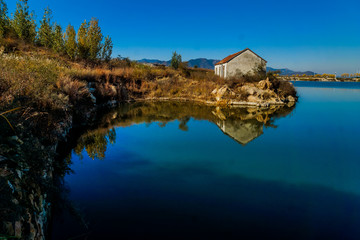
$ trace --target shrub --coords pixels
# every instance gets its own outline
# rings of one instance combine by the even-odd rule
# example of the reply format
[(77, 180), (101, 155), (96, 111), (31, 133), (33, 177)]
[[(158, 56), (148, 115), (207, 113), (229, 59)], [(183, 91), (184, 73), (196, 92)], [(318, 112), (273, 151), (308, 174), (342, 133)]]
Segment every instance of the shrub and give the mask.
[(182, 62), (182, 58), (181, 55), (176, 53), (176, 50), (173, 54), (173, 57), (172, 55), (170, 66), (175, 69), (175, 70), (179, 68)]
[(295, 89), (293, 85), (289, 82), (284, 81), (280, 81), (280, 83), (278, 89), (278, 93), (285, 97), (291, 96), (295, 98), (297, 98), (297, 94)]
[(66, 76), (61, 76), (57, 82), (56, 85), (58, 89), (68, 96), (71, 103), (75, 105), (81, 102), (86, 102), (91, 103), (91, 95), (87, 87), (86, 88), (87, 84), (84, 82), (72, 79), (70, 77)]

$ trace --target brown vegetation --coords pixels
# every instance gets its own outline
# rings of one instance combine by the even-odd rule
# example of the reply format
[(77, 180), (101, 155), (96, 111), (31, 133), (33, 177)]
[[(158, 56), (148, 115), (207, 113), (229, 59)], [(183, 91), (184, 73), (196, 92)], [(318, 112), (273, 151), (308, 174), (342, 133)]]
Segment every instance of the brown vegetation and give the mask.
[[(225, 98), (235, 101), (248, 102), (251, 94), (241, 87), (248, 85), (257, 88), (257, 82), (263, 78), (257, 76), (242, 76), (225, 79), (216, 76), (212, 70), (193, 68), (189, 68), (181, 64), (177, 70), (163, 66), (150, 66), (137, 63), (126, 58), (122, 59), (118, 58), (107, 62), (90, 63), (85, 61), (75, 62), (63, 55), (42, 47), (36, 47), (21, 40), (14, 40), (7, 38), (2, 41), (7, 43), (1, 47), (0, 56), (0, 112), (19, 106), (33, 109), (33, 111), (66, 111), (77, 108), (78, 106), (100, 104), (110, 101), (126, 101), (150, 99), (174, 99), (193, 100), (207, 102), (218, 102), (218, 97), (214, 95), (214, 90), (225, 87), (231, 90), (231, 94), (227, 94)], [(277, 93), (280, 99), (285, 99), (289, 96), (296, 97), (296, 91), (291, 84), (277, 80), (275, 76), (269, 76), (273, 86), (267, 90)], [(264, 93), (259, 99), (264, 102), (271, 97)], [(227, 100), (221, 102), (226, 104)]]

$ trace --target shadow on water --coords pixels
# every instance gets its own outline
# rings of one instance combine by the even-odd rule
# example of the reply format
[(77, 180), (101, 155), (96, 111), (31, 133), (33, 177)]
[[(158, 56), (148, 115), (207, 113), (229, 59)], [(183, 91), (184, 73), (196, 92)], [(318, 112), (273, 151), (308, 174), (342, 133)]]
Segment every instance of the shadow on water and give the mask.
[[(344, 193), (321, 187), (288, 185), (280, 182), (265, 181), (243, 178), (222, 178), (206, 175), (202, 175), (190, 184), (184, 184), (179, 176), (171, 172), (165, 175), (158, 172), (153, 175), (144, 176), (135, 183), (127, 183), (130, 187), (125, 188), (118, 192), (108, 189), (103, 189), (95, 193), (102, 195), (96, 199), (89, 199), (88, 209), (85, 210), (90, 227), (85, 228), (67, 216), (63, 223), (55, 222), (56, 226), (53, 235), (53, 239), (358, 239), (360, 232), (358, 227), (360, 223), (360, 196)], [(135, 184), (141, 184), (147, 180), (146, 186), (142, 185), (140, 194)], [(168, 183), (170, 177), (174, 179)]]

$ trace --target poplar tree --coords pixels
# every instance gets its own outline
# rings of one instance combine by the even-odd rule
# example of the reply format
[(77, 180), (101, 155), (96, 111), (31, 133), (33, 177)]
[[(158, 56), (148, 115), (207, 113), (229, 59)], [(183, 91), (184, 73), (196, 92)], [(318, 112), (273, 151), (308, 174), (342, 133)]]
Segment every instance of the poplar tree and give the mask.
[(51, 16), (52, 12), (50, 8), (48, 7), (47, 7), (44, 12), (44, 14), (42, 19), (40, 22), (40, 28), (38, 34), (38, 41), (40, 45), (50, 48), (53, 44), (53, 34), (51, 22)]
[(9, 19), (7, 13), (8, 15), (8, 9), (6, 3), (2, 0), (0, 0), (0, 37), (4, 37), (8, 31), (9, 29)]
[(62, 27), (59, 25), (55, 23), (53, 27), (53, 43), (52, 47), (55, 51), (59, 53), (63, 53), (64, 51), (64, 41)]
[(89, 23), (85, 20), (80, 26), (77, 34), (78, 48), (78, 54), (81, 59), (88, 59), (89, 55), (89, 48), (88, 37)]
[(102, 50), (101, 56), (102, 60), (105, 60), (107, 62), (111, 60), (111, 59), (113, 44), (111, 39), (108, 35), (105, 39), (104, 44)]
[(29, 12), (28, 0), (18, 0), (15, 13), (12, 20), (12, 26), (15, 32), (19, 38), (29, 42), (34, 42), (36, 37), (36, 25), (34, 17), (34, 14)]
[(67, 54), (71, 59), (75, 59), (77, 51), (76, 34), (75, 30), (73, 26), (69, 24), (66, 30), (65, 35), (65, 50)]
[(92, 18), (90, 22), (90, 23), (87, 34), (87, 41), (89, 48), (89, 59), (93, 61), (100, 57), (100, 53), (102, 46), (101, 41), (102, 43), (103, 36), (101, 32), (101, 30), (98, 24), (98, 19), (94, 18)]

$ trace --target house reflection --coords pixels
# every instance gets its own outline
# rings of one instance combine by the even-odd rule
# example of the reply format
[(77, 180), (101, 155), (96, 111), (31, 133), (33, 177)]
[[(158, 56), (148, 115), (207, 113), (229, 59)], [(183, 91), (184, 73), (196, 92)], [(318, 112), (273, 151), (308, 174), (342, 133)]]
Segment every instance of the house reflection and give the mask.
[(251, 107), (222, 107), (200, 105), (200, 104), (176, 102), (146, 102), (138, 103), (123, 104), (116, 109), (105, 114), (99, 118), (93, 129), (88, 131), (79, 137), (77, 145), (73, 150), (74, 153), (82, 158), (82, 153), (84, 149), (90, 158), (104, 160), (107, 145), (115, 143), (116, 139), (115, 127), (127, 127), (136, 124), (149, 124), (154, 122), (158, 123), (160, 127), (165, 127), (167, 123), (175, 120), (179, 120), (179, 129), (185, 131), (190, 130), (186, 123), (192, 118), (198, 120), (206, 120), (216, 124), (222, 132), (244, 146), (245, 145), (262, 135), (264, 127), (276, 127), (273, 123), (276, 118), (282, 117), (288, 115), (293, 109), (293, 107), (283, 106), (274, 106), (269, 108), (263, 109)]

